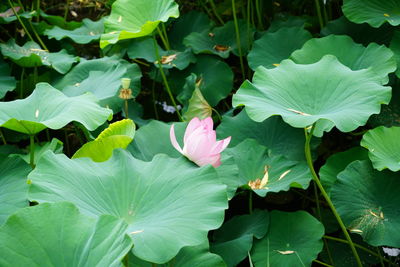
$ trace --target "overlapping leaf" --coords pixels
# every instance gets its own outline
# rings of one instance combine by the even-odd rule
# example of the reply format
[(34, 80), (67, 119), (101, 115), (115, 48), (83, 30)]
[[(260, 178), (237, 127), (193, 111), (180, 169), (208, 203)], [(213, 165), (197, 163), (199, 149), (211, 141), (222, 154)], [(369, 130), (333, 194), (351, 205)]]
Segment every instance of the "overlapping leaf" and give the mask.
[(197, 245), (205, 241), (209, 230), (218, 228), (222, 223), (224, 215), (224, 211), (227, 207), (226, 186), (221, 184), (215, 171), (211, 166), (200, 168), (182, 158), (178, 159), (173, 159), (163, 155), (158, 155), (150, 162), (144, 162), (136, 159), (123, 150), (115, 150), (112, 157), (106, 162), (96, 163), (86, 158), (71, 160), (65, 156), (48, 153), (39, 161), (35, 169), (29, 176), (31, 183), (29, 196), (31, 200), (42, 202), (72, 201), (83, 213), (93, 216), (99, 216), (103, 214), (110, 214), (125, 220), (129, 225), (127, 230), (134, 242), (133, 253), (141, 259), (156, 263), (165, 263), (175, 256), (182, 247)]
[(86, 94), (75, 97), (68, 97), (48, 84), (46, 83), (38, 83), (33, 93), (26, 99), (7, 102), (0, 102), (0, 126), (23, 133), (31, 135), (35, 134), (46, 128), (55, 129), (59, 129), (71, 122), (75, 121), (80, 123), (89, 130), (93, 130), (105, 122), (112, 114), (111, 110), (105, 108), (101, 108), (96, 102), (97, 101), (92, 94)]
[(16, 81), (14, 77), (12, 76), (10, 76), (10, 71), (9, 67), (6, 62), (5, 63), (1, 57), (0, 60), (0, 98), (3, 98), (8, 91), (12, 91), (16, 86)]

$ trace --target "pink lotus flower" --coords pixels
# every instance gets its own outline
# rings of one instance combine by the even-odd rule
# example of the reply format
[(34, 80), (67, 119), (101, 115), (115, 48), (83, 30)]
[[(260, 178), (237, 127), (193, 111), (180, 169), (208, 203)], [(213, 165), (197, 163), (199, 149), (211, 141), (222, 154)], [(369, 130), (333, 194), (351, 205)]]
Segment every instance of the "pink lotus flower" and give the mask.
[(217, 167), (221, 165), (220, 154), (228, 145), (231, 139), (231, 137), (218, 141), (216, 139), (216, 133), (213, 129), (213, 121), (211, 117), (201, 120), (195, 117), (189, 123), (186, 129), (184, 137), (184, 145), (182, 150), (176, 139), (174, 129), (174, 125), (171, 126), (170, 131), (170, 140), (175, 149), (199, 166), (210, 164), (214, 167)]

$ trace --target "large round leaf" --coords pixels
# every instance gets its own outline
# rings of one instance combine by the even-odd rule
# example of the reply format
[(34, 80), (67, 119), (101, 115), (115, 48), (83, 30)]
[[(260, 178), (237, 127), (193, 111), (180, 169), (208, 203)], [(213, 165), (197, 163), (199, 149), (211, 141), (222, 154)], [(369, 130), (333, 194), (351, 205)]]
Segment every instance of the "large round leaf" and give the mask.
[(361, 160), (368, 159), (367, 151), (360, 147), (356, 147), (343, 152), (336, 153), (329, 157), (324, 165), (320, 169), (319, 174), (322, 185), (323, 184), (325, 191), (329, 194), (332, 186), (337, 181), (337, 175), (347, 167), (351, 163), (356, 160)]
[(121, 148), (125, 149), (133, 139), (135, 132), (135, 125), (132, 120), (125, 119), (113, 123), (106, 129), (100, 133), (98, 137), (94, 140), (85, 144), (74, 154), (72, 158), (88, 157), (97, 162), (102, 162), (107, 160), (111, 157), (113, 150), (117, 148)]
[(393, 52), (384, 45), (380, 46), (374, 43), (369, 44), (367, 47), (354, 43), (350, 37), (346, 36), (329, 35), (329, 36), (321, 38), (315, 38), (307, 41), (301, 49), (293, 52), (290, 58), (295, 62), (301, 64), (309, 64), (317, 62), (324, 56), (329, 54), (336, 56), (341, 63), (353, 70), (370, 69), (377, 77), (377, 81), (382, 81), (383, 85), (388, 82), (388, 74), (396, 70), (396, 63)]
[(45, 30), (44, 34), (49, 37), (49, 39), (55, 38), (56, 40), (60, 40), (66, 38), (72, 39), (75, 43), (82, 44), (87, 44), (95, 40), (99, 39), (104, 30), (104, 20), (102, 19), (98, 21), (92, 21), (89, 19), (83, 19), (82, 23), (84, 23), (80, 27), (73, 30), (64, 29), (57, 26), (55, 26), (50, 29)]
[(89, 130), (94, 130), (105, 122), (112, 114), (111, 110), (105, 108), (101, 108), (96, 102), (97, 101), (92, 94), (86, 94), (75, 97), (68, 97), (48, 84), (46, 83), (38, 83), (34, 91), (28, 98), (21, 100), (17, 100), (9, 102), (0, 102), (0, 126), (23, 133), (31, 135), (35, 134), (46, 128), (55, 129), (59, 129), (71, 122), (75, 121), (80, 123)]
[(12, 91), (16, 86), (16, 81), (14, 77), (12, 76), (10, 76), (10, 69), (7, 63), (2, 60), (4, 59), (0, 58), (0, 99), (3, 98), (8, 91)]
[[(201, 55), (197, 57), (197, 61), (195, 64), (191, 64), (188, 68), (181, 72), (170, 72), (171, 81), (170, 79), (171, 86), (173, 86), (178, 89), (184, 87), (185, 79), (187, 77), (192, 73), (197, 75), (198, 80), (201, 80), (201, 84), (200, 88), (201, 92), (209, 104), (214, 107), (218, 104), (218, 102), (227, 97), (232, 90), (233, 84), (233, 73), (228, 64), (218, 58), (208, 55)], [(191, 97), (193, 90), (187, 92), (183, 89), (178, 97), (183, 101), (187, 100)]]
[(29, 176), (31, 183), (29, 199), (40, 202), (55, 202), (65, 200), (73, 202), (85, 214), (96, 216), (103, 214), (110, 214), (124, 219), (129, 225), (127, 230), (134, 242), (133, 253), (140, 258), (151, 262), (160, 263), (166, 262), (175, 256), (182, 247), (197, 245), (206, 240), (208, 231), (219, 227), (223, 221), (224, 211), (227, 207), (226, 186), (221, 184), (215, 171), (212, 166), (200, 168), (183, 158), (173, 159), (163, 155), (158, 155), (150, 162), (144, 162), (136, 159), (123, 150), (115, 150), (112, 157), (108, 161), (101, 163), (96, 163), (86, 158), (71, 160), (65, 156), (48, 153), (39, 161), (35, 169)]
[(133, 96), (139, 95), (140, 87), (140, 79), (142, 75), (139, 67), (135, 64), (128, 63), (127, 61), (118, 59), (114, 57), (105, 57), (98, 59), (90, 60), (81, 62), (77, 65), (67, 74), (60, 80), (54, 84), (54, 86), (68, 96), (77, 96), (89, 92), (93, 93), (100, 101), (101, 105), (110, 107), (117, 112), (119, 111), (122, 105), (122, 101), (118, 96), (119, 89), (121, 88), (121, 78), (131, 78), (131, 87)]
[(343, 65), (334, 56), (326, 55), (317, 63), (306, 65), (295, 64), (290, 60), (283, 61), (279, 67), (270, 70), (260, 67), (256, 70), (252, 83), (245, 81), (233, 98), (233, 106), (246, 105), (246, 111), (251, 119), (260, 122), (274, 115), (281, 115), (284, 121), (294, 127), (305, 128), (317, 122), (318, 131), (314, 134), (320, 136), (325, 131), (329, 131), (334, 125), (342, 132), (349, 132), (366, 123), (369, 117), (373, 114), (379, 113), (381, 104), (387, 104), (391, 96), (391, 88), (382, 86), (375, 81), (369, 70), (353, 71)]
[[(224, 153), (233, 157), (239, 169), (238, 182), (239, 185), (249, 185), (255, 192), (257, 194), (263, 197), (270, 192), (288, 191), (290, 187), (294, 187), (306, 189), (312, 179), (311, 174), (305, 162), (299, 162), (288, 159), (281, 155), (269, 155), (266, 147), (262, 146), (256, 141), (252, 139), (247, 139), (235, 147), (226, 149)], [(253, 186), (253, 184), (264, 183), (263, 185)]]
[(396, 73), (397, 77), (400, 77), (400, 31), (395, 31), (395, 32), (390, 44), (390, 48), (394, 53), (397, 64), (397, 69)]
[(397, 230), (400, 229), (400, 195), (398, 191), (400, 187), (400, 180), (399, 173), (394, 173), (386, 170), (381, 172), (374, 170), (369, 161), (356, 161), (351, 164), (342, 172), (338, 176), (338, 180), (333, 186), (331, 192), (332, 201), (347, 227), (352, 232), (362, 235), (365, 241), (374, 246), (379, 246), (383, 245), (396, 247), (400, 247), (400, 237)]
[[(207, 53), (217, 55), (223, 58), (227, 58), (231, 52), (232, 52), (239, 57), (239, 52), (236, 37), (235, 26), (234, 21), (229, 21), (222, 26), (211, 30), (207, 29), (201, 32), (193, 32), (186, 37), (183, 42), (186, 46), (191, 47), (196, 54), (203, 53)], [(251, 47), (253, 40), (254, 29), (247, 24), (245, 20), (238, 20), (238, 27), (240, 39), (241, 52), (245, 55)]]
[(40, 46), (37, 43), (30, 41), (24, 44), (22, 47), (16, 44), (14, 39), (10, 39), (6, 44), (0, 44), (0, 48), (2, 53), (5, 57), (9, 57), (12, 61), (19, 65), (23, 67), (32, 67), (45, 65), (51, 67), (61, 74), (65, 74), (71, 67), (73, 63), (78, 61), (79, 58), (69, 54), (64, 49), (58, 52), (54, 53), (50, 53), (46, 50), (42, 50)]
[(27, 207), (29, 204), (27, 196), (28, 187), (26, 181), (27, 181), (27, 177), (31, 169), (29, 165), (25, 163), (21, 158), (7, 158), (1, 161), (0, 166), (0, 225), (3, 224), (7, 217), (19, 209), (23, 207)]
[(106, 19), (104, 24), (106, 33), (101, 36), (100, 45), (102, 49), (109, 44), (114, 44), (119, 40), (141, 37), (148, 35), (150, 35), (160, 22), (166, 22), (171, 17), (177, 18), (179, 15), (178, 5), (172, 0), (137, 0), (133, 1), (127, 0), (116, 0), (113, 4), (110, 16)]
[(228, 266), (235, 266), (245, 258), (246, 258), (253, 244), (253, 236), (259, 239), (265, 236), (268, 229), (269, 219), (267, 211), (255, 210), (251, 215), (240, 215), (234, 217), (228, 221), (219, 229), (214, 234), (214, 241), (211, 245), (211, 251), (222, 256)]
[[(304, 145), (305, 139), (303, 130), (294, 128), (283, 122), (281, 118), (277, 116), (271, 117), (261, 122), (256, 122), (250, 119), (243, 109), (240, 113), (233, 117), (227, 115), (223, 116), (223, 120), (217, 129), (217, 134), (219, 139), (223, 139), (229, 136), (233, 136), (230, 143), (231, 147), (235, 146), (246, 139), (251, 138), (257, 140), (262, 145), (266, 146), (274, 154), (279, 155), (283, 155), (289, 159), (294, 160), (304, 160)], [(316, 148), (317, 142), (312, 143), (313, 148)]]
[(290, 54), (297, 49), (300, 49), (304, 43), (308, 40), (312, 38), (312, 35), (301, 27), (291, 27), (289, 28), (285, 27), (273, 33), (269, 32), (265, 33), (261, 38), (255, 41), (252, 49), (248, 55), (249, 66), (254, 70), (259, 66), (263, 66), (266, 68), (274, 68), (283, 60), (289, 58)]
[(382, 170), (387, 168), (393, 171), (400, 171), (400, 145), (399, 141), (400, 133), (400, 127), (394, 127), (388, 128), (381, 126), (369, 131), (364, 135), (362, 140), (361, 145), (369, 150), (369, 156), (375, 169)]
[(125, 233), (127, 226), (123, 221), (108, 215), (104, 215), (97, 219), (91, 218), (80, 214), (77, 208), (69, 202), (51, 204), (47, 203), (32, 207), (22, 209), (12, 215), (0, 229), (0, 246), (2, 250), (0, 261), (0, 266), (35, 266), (39, 267), (66, 266), (120, 266), (122, 258), (129, 250), (132, 245), (132, 241)]
[(344, 15), (351, 21), (357, 23), (363, 23), (365, 22), (372, 26), (377, 28), (386, 22), (394, 26), (400, 25), (400, 2), (397, 0), (387, 0), (383, 1), (379, 0), (345, 0), (342, 8)]
[(273, 210), (270, 214), (270, 225), (267, 235), (259, 241), (255, 241), (251, 254), (252, 259), (255, 267), (262, 266), (274, 266), (278, 267), (285, 266), (291, 267), (296, 266), (311, 266), (312, 261), (317, 258), (317, 256), (323, 247), (322, 237), (324, 234), (324, 227), (320, 222), (308, 213), (303, 211), (291, 212), (292, 213), (277, 211)]

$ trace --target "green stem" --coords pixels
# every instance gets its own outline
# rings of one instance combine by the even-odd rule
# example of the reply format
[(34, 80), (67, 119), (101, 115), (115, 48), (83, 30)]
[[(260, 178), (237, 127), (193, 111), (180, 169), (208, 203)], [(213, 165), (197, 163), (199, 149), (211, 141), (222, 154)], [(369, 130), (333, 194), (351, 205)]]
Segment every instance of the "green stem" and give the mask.
[(215, 112), (220, 122), (221, 120), (222, 122), (222, 117), (221, 116), (217, 110), (213, 108), (211, 108), (213, 112), (214, 111)]
[(36, 10), (37, 14), (35, 15), (37, 15), (36, 20), (36, 22), (39, 22), (40, 18), (40, 0), (36, 0)]
[(324, 25), (321, 13), (320, 4), (319, 0), (315, 0), (315, 5), (318, 17), (320, 28), (321, 30), (324, 26)]
[(261, 9), (260, 0), (255, 0), (256, 4), (255, 2), (256, 10), (257, 18), (260, 30), (264, 28), (262, 20), (262, 14)]
[(17, 1), (23, 12), (25, 12), (25, 9), (21, 1), (22, 0), (17, 0)]
[(331, 200), (329, 196), (326, 192), (320, 181), (318, 176), (315, 171), (313, 164), (311, 153), (310, 143), (315, 127), (315, 122), (311, 128), (310, 133), (307, 132), (307, 129), (304, 130), (306, 139), (305, 146), (305, 156), (314, 181), (317, 185), (323, 196), (328, 204), (330, 208), (341, 228), (347, 240), (356, 260), (358, 266), (362, 266), (362, 264), (356, 249), (348, 232), (341, 218)]
[(7, 145), (7, 143), (4, 135), (2, 131), (1, 130), (0, 128), (0, 135), (4, 145)]
[(213, 0), (211, 0), (209, 1), (213, 12), (215, 16), (221, 25), (224, 25), (224, 21), (222, 19), (219, 15), (217, 11), (216, 6)]
[(156, 56), (159, 68), (164, 84), (165, 87), (172, 103), (178, 116), (180, 121), (183, 121), (183, 119), (178, 108), (172, 93), (170, 88), (165, 74), (162, 66), (161, 59), (159, 53), (157, 42), (154, 34), (153, 37), (153, 38)]
[(20, 24), (23, 28), (25, 32), (28, 36), (31, 41), (34, 42), (34, 39), (33, 38), (22, 21), (18, 14), (15, 10), (13, 4), (12, 5), (11, 0), (7, 0), (13, 12)]
[(34, 139), (35, 137), (34, 135), (30, 135), (30, 164), (32, 169), (36, 168), (35, 167), (34, 160), (34, 153), (35, 143)]
[(171, 49), (169, 41), (168, 36), (165, 25), (164, 23), (161, 23), (162, 31), (164, 35), (166, 42), (168, 46), (168, 50), (169, 50)]
[(383, 261), (383, 258), (381, 254), (380, 249), (379, 247), (376, 247), (377, 254), (379, 255), (379, 259), (382, 267), (385, 267), (385, 265)]
[(35, 29), (30, 20), (28, 20), (28, 22), (30, 26), (31, 27), (33, 32), (35, 36), (39, 42), (41, 46), (44, 50), (49, 51), (48, 49), (38, 34)]
[[(371, 250), (367, 248), (356, 243), (354, 243), (355, 247), (359, 248), (359, 249), (363, 250), (368, 253), (392, 265), (394, 265), (387, 259), (383, 257)], [(348, 244), (348, 241), (340, 238), (324, 235), (323, 238), (326, 239), (342, 243)]]
[(156, 81), (158, 78), (158, 72), (157, 70), (155, 77), (155, 78), (152, 83), (152, 97), (153, 105), (155, 116), (157, 120), (159, 119), (158, 112), (156, 104), (155, 91), (155, 87)]
[(170, 50), (170, 47), (168, 41), (161, 30), (159, 29), (161, 28), (157, 27), (157, 31), (161, 39), (166, 50)]
[(125, 118), (128, 119), (129, 119), (128, 113), (129, 115), (128, 110), (128, 101), (126, 98), (124, 101), (124, 106)]
[(64, 20), (67, 21), (67, 19), (69, 8), (69, 4), (70, 0), (66, 0), (66, 7), (64, 13)]
[(315, 259), (315, 260), (312, 261), (321, 265), (329, 267), (333, 267), (333, 265), (330, 265), (323, 262)]
[(242, 51), (241, 47), (240, 36), (236, 12), (235, 0), (231, 0), (232, 4), (232, 9), (234, 21), (236, 36), (236, 40), (239, 54), (241, 70), (242, 74), (242, 79), (245, 80), (245, 71), (244, 67)]

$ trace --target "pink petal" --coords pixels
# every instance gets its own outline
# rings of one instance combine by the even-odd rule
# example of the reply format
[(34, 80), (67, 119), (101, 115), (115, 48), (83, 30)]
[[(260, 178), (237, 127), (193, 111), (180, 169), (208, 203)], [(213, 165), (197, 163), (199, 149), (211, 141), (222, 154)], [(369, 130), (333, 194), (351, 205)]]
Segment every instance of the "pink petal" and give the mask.
[(170, 128), (170, 140), (175, 149), (181, 153), (182, 155), (183, 153), (183, 151), (176, 139), (175, 133), (174, 130), (174, 124), (172, 124)]
[(217, 154), (222, 152), (229, 144), (231, 140), (231, 137), (228, 137), (224, 139), (216, 142), (212, 149), (211, 148), (210, 154)]
[(185, 131), (184, 139), (184, 143), (186, 143), (188, 138), (195, 130), (201, 126), (201, 121), (196, 117), (189, 122), (189, 123)]
[(217, 154), (209, 156), (193, 161), (199, 166), (204, 166), (208, 164), (210, 164), (214, 167), (217, 167), (221, 165), (220, 156), (220, 154)]
[(203, 126), (208, 130), (213, 130), (213, 121), (211, 117), (207, 117), (207, 118), (201, 121), (202, 125)]

